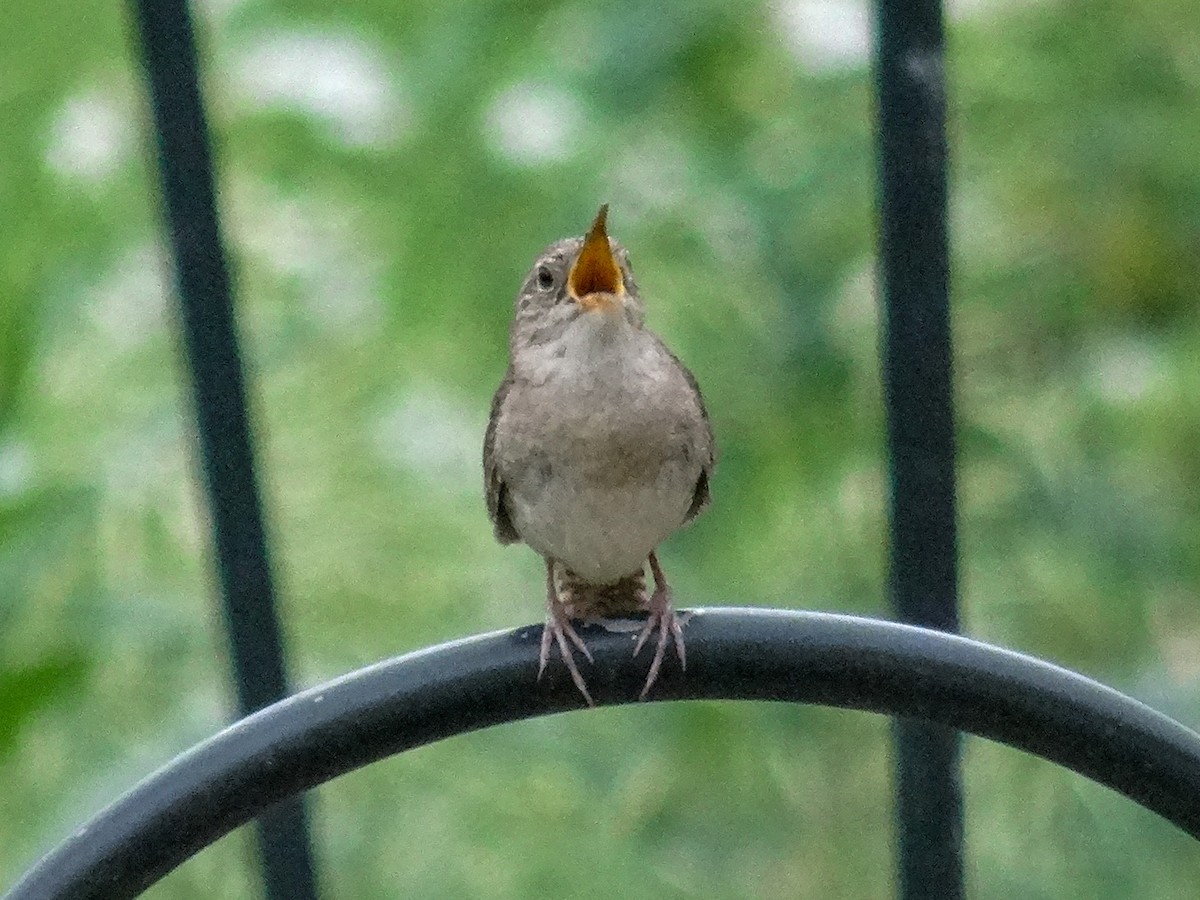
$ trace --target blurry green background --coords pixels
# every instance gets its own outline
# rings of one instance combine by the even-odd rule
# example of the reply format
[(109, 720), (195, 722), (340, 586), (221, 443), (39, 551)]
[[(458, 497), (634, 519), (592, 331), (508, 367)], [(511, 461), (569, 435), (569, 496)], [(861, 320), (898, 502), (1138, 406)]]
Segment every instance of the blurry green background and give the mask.
[[(698, 374), (722, 449), (711, 512), (663, 550), (682, 603), (806, 607), (885, 616), (885, 490), (874, 269), (872, 110), (866, 6), (856, 1), (563, 3), (208, 0), (195, 5), (283, 608), (299, 686), (438, 641), (541, 619), (541, 563), (529, 549), (496, 546), (482, 505), (478, 456), (489, 400), (504, 368), (510, 303), (527, 265), (549, 240), (583, 230), (601, 201), (612, 203), (611, 229), (631, 250), (654, 326)], [(1193, 725), (1200, 724), (1200, 16), (1193, 0), (961, 0), (949, 19), (953, 261), (965, 626), (974, 635), (1081, 669)], [(35, 856), (151, 770), (228, 722), (233, 710), (148, 139), (148, 113), (122, 2), (6, 3), (0, 85), (0, 887), (10, 884)], [(767, 705), (702, 703), (603, 710), (501, 727), (418, 750), (342, 778), (316, 792), (316, 837), (329, 896), (886, 897), (892, 888), (888, 722), (870, 714)], [(1200, 850), (1170, 826), (1084, 779), (985, 740), (965, 745), (971, 897), (1196, 897)], [(256, 897), (252, 843), (242, 830), (189, 862), (149, 893), (154, 898)]]

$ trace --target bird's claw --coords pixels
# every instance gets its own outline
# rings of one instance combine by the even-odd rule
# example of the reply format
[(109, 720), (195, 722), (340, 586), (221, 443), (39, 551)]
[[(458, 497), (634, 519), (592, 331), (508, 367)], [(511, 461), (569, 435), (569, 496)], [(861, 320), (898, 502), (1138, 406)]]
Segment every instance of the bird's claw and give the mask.
[(686, 670), (686, 655), (680, 619), (674, 610), (671, 591), (664, 585), (659, 585), (649, 601), (650, 610), (649, 615), (636, 641), (633, 654), (635, 658), (655, 630), (659, 632), (655, 650), (644, 686), (639, 696), (639, 700), (644, 700), (657, 678), (666, 653), (668, 635), (672, 640), (681, 664), (681, 669)]
[(560, 654), (573, 682), (590, 707), (595, 705), (577, 665), (571, 648), (572, 644), (582, 653), (589, 663), (593, 663), (593, 657), (585, 643), (575, 630), (561, 604), (551, 608), (548, 613), (542, 636), (538, 675), (540, 681), (548, 663), (552, 641), (557, 644)]

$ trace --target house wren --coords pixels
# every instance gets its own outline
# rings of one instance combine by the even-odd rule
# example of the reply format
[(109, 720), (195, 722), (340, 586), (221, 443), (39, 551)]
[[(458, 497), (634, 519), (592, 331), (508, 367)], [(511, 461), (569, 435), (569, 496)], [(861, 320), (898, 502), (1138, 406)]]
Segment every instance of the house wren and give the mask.
[[(509, 339), (510, 363), (492, 404), (483, 453), (486, 503), (500, 543), (525, 542), (546, 560), (547, 609), (538, 677), (544, 672), (554, 642), (574, 682), (589, 704), (593, 702), (573, 655), (572, 646), (591, 661), (591, 654), (570, 621), (648, 612), (634, 648), (635, 657), (656, 631), (655, 651), (640, 698), (644, 698), (657, 678), (670, 639), (684, 668), (686, 664), (682, 627), (655, 551), (661, 541), (698, 516), (710, 501), (709, 483), (716, 447), (703, 399), (693, 375), (643, 323), (644, 308), (625, 249), (606, 234), (607, 206), (601, 207), (587, 236), (559, 240), (540, 254), (518, 293)], [(643, 568), (648, 562), (655, 581), (653, 593), (647, 597)]]

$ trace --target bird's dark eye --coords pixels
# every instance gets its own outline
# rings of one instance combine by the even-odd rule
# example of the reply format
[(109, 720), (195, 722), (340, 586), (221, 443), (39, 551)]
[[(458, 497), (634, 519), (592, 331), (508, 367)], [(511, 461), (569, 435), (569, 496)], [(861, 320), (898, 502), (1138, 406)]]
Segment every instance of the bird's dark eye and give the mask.
[(538, 287), (543, 290), (549, 290), (554, 286), (555, 282), (554, 274), (547, 266), (540, 266), (537, 271), (536, 280)]

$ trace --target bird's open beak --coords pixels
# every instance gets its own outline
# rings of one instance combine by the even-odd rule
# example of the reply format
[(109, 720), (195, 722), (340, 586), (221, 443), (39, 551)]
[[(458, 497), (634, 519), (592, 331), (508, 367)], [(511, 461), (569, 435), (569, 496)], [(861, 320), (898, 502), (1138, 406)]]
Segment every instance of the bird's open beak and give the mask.
[(571, 296), (584, 310), (612, 310), (623, 305), (625, 292), (623, 274), (612, 253), (606, 230), (607, 203), (600, 209), (586, 237), (580, 254), (571, 269), (568, 279), (568, 289)]

